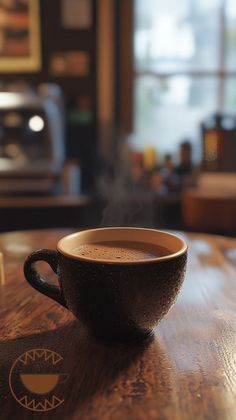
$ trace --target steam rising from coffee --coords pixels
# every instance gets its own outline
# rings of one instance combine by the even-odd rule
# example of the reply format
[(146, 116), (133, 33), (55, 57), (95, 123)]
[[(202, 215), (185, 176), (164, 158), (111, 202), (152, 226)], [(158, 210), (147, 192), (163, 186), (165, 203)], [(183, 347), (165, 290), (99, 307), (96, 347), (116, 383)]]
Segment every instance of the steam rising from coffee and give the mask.
[(122, 226), (154, 227), (153, 196), (147, 191), (138, 188), (130, 182), (130, 149), (127, 141), (121, 141), (120, 146), (116, 151), (115, 157), (111, 165), (113, 170), (113, 176), (104, 176), (99, 179), (99, 189), (106, 203), (103, 213), (102, 220), (100, 225), (101, 227)]

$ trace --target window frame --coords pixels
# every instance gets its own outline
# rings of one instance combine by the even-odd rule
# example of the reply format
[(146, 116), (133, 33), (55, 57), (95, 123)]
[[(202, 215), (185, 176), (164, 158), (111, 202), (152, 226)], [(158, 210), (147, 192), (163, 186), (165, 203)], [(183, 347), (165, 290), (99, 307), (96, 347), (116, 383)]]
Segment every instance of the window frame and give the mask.
[(156, 72), (148, 69), (139, 71), (135, 69), (134, 45), (135, 15), (135, 0), (116, 0), (117, 29), (116, 33), (117, 57), (117, 82), (118, 88), (116, 92), (116, 120), (119, 125), (121, 133), (125, 135), (132, 133), (134, 128), (134, 89), (135, 79), (144, 76), (151, 76), (159, 79), (177, 76), (188, 76), (193, 78), (206, 77), (216, 77), (219, 82), (219, 87), (217, 93), (217, 99), (216, 108), (223, 109), (224, 105), (226, 86), (226, 80), (232, 78), (236, 78), (236, 71), (224, 70), (226, 48), (225, 44), (226, 38), (226, 21), (225, 4), (221, 3), (220, 14), (219, 52), (219, 63), (220, 71), (193, 71), (185, 70), (187, 71)]

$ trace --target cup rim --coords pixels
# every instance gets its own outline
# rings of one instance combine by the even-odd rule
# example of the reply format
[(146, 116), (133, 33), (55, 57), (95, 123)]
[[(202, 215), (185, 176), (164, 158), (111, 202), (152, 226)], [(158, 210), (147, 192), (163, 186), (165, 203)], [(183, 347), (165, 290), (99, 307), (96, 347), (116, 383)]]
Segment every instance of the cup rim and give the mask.
[[(87, 262), (100, 264), (121, 265), (135, 265), (155, 263), (169, 260), (174, 259), (184, 254), (187, 250), (188, 246), (185, 240), (178, 235), (168, 231), (148, 228), (136, 227), (107, 227), (103, 228), (84, 229), (65, 236), (58, 241), (57, 246), (57, 251), (61, 254), (65, 256), (75, 260)], [(175, 238), (182, 242), (182, 246), (179, 251), (171, 253), (167, 255), (159, 257), (151, 258), (146, 260), (142, 259), (133, 261), (118, 261), (102, 259), (95, 259), (87, 257), (82, 256), (77, 254), (73, 254), (68, 251), (64, 250), (62, 246), (63, 242), (66, 238), (70, 239), (85, 231), (88, 232), (96, 232), (103, 230), (132, 230), (155, 231), (153, 232), (164, 234), (170, 237)]]

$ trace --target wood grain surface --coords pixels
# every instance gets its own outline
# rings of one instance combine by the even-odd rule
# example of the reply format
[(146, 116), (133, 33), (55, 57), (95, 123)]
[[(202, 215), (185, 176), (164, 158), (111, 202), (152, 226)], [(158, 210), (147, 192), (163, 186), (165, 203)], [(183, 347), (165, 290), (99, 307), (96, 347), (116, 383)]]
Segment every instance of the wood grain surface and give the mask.
[[(120, 343), (107, 343), (92, 339), (67, 310), (37, 292), (28, 285), (24, 279), (22, 271), (22, 264), (26, 256), (35, 249), (56, 246), (57, 240), (70, 231), (42, 230), (43, 231), (13, 232), (0, 235), (0, 251), (4, 253), (6, 282), (0, 289), (0, 416), (1, 420), (16, 419), (21, 420), (46, 418), (47, 419), (132, 419), (188, 420), (193, 419), (236, 419), (236, 239), (197, 234), (182, 234), (189, 243), (189, 259), (187, 276), (177, 302), (157, 328), (152, 338), (141, 343), (124, 344)], [(18, 356), (27, 351), (39, 348), (49, 349), (60, 354), (63, 358), (59, 371), (69, 375), (67, 382), (58, 386), (58, 392), (63, 394), (64, 401), (59, 407), (47, 412), (35, 412), (21, 406), (12, 396), (9, 385), (9, 373), (12, 365)], [(40, 268), (52, 281), (57, 281), (47, 265), (43, 264)]]

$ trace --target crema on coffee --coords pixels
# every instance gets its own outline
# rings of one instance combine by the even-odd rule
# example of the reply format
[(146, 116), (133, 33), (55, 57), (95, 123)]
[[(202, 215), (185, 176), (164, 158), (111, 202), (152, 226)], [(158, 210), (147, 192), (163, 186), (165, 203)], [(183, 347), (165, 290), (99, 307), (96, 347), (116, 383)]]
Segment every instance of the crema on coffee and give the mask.
[(105, 241), (101, 242), (85, 244), (78, 246), (72, 251), (79, 256), (92, 259), (99, 260), (105, 260), (125, 262), (132, 261), (146, 260), (161, 257), (167, 255), (171, 253), (168, 249), (162, 246), (154, 244), (142, 242), (128, 241)]

